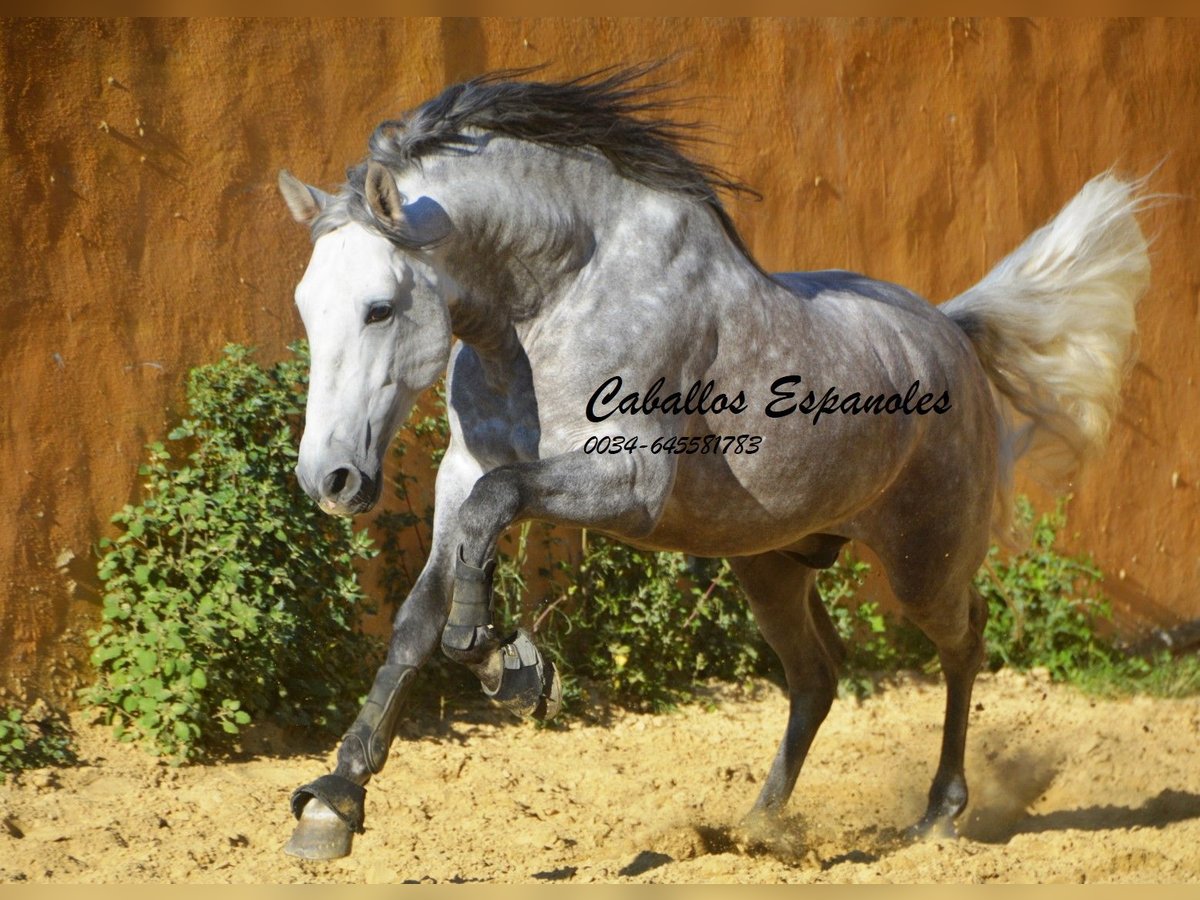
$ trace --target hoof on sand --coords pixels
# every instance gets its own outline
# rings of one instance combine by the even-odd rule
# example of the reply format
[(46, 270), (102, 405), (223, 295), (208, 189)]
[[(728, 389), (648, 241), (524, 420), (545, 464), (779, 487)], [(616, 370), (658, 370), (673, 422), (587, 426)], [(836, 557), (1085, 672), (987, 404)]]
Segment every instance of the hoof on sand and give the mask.
[(296, 827), (284, 850), (288, 855), (309, 860), (329, 860), (348, 856), (351, 852), (353, 833), (344, 821), (326, 804), (316, 797), (312, 797), (306, 803)]
[(927, 841), (954, 840), (959, 836), (953, 818), (947, 817), (939, 817), (937, 818), (925, 818), (907, 829), (904, 833), (904, 837), (907, 842), (912, 843)]

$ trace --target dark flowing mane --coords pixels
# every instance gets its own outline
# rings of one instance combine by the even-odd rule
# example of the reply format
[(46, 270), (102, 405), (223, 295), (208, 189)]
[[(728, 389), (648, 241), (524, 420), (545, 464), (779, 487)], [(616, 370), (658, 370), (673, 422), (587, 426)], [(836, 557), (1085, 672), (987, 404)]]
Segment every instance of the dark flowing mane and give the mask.
[[(715, 167), (689, 159), (680, 148), (699, 141), (699, 123), (674, 121), (663, 114), (683, 104), (662, 98), (661, 91), (670, 84), (662, 82), (635, 84), (661, 66), (661, 62), (623, 68), (606, 68), (564, 82), (550, 83), (511, 80), (532, 70), (505, 70), (489, 73), (450, 87), (397, 120), (384, 121), (376, 128), (369, 141), (370, 157), (398, 172), (435, 151), (475, 145), (467, 130), (478, 130), (550, 146), (566, 148), (591, 148), (605, 156), (622, 176), (654, 189), (682, 194), (710, 206), (733, 243), (751, 262), (755, 262), (717, 196), (719, 191), (760, 196), (754, 190)], [(350, 192), (361, 198), (365, 166), (359, 166), (348, 173)]]

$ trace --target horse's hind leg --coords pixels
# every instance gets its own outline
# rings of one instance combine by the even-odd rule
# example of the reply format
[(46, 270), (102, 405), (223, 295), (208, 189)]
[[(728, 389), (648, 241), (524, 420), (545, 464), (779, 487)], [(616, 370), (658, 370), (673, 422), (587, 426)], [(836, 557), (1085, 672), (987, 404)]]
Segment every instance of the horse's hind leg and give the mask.
[(909, 832), (914, 838), (931, 834), (955, 834), (954, 821), (967, 805), (968, 793), (964, 769), (965, 746), (973, 683), (985, 656), (983, 633), (986, 620), (986, 603), (970, 583), (986, 546), (986, 534), (952, 536), (936, 528), (919, 536), (912, 532), (904, 547), (883, 548), (880, 554), (895, 593), (904, 607), (905, 615), (929, 637), (937, 649), (946, 681), (947, 693), (942, 743), (937, 770), (930, 790), (925, 814)]
[(921, 819), (911, 830), (912, 836), (921, 837), (930, 834), (955, 834), (954, 820), (965, 808), (968, 798), (964, 767), (965, 746), (973, 685), (985, 656), (983, 634), (986, 617), (986, 603), (973, 587), (967, 587), (967, 601), (959, 601), (956, 610), (948, 616), (937, 615), (932, 620), (908, 614), (935, 643), (946, 682), (947, 694), (942, 742), (938, 766), (929, 794), (927, 808)]
[(845, 652), (818, 594), (815, 582), (815, 570), (781, 553), (773, 552), (752, 557), (730, 558), (730, 564), (747, 593), (758, 627), (784, 666), (789, 698), (789, 715), (785, 733), (766, 780), (750, 814), (751, 819), (776, 816), (789, 799), (810, 746), (836, 695), (836, 669)]

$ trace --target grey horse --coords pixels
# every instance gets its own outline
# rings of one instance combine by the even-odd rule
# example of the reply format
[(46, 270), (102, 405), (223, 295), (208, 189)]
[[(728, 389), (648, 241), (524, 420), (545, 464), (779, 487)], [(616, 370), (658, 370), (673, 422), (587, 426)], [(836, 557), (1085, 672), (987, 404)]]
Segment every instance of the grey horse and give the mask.
[(503, 636), (491, 622), (491, 584), (497, 538), (513, 523), (533, 519), (595, 530), (640, 547), (729, 559), (764, 636), (784, 664), (789, 700), (787, 730), (750, 816), (771, 818), (786, 804), (816, 731), (832, 705), (842, 647), (815, 587), (816, 570), (833, 564), (846, 541), (860, 541), (876, 553), (906, 614), (936, 645), (947, 687), (943, 742), (926, 809), (913, 833), (945, 832), (967, 803), (964, 750), (973, 681), (983, 658), (984, 603), (971, 586), (994, 529), (1005, 528), (1012, 464), (1022, 454), (1051, 471), (1064, 471), (1101, 448), (1116, 407), (1150, 263), (1135, 215), (1145, 202), (1140, 185), (1101, 174), (973, 288), (937, 308), (899, 286), (842, 271), (768, 275), (753, 261), (716, 193), (744, 187), (681, 152), (687, 129), (674, 123), (643, 69), (610, 70), (562, 83), (523, 82), (504, 72), (457, 85), (372, 133), (368, 157), (332, 195), (280, 172), (279, 187), (295, 219), (310, 226), (314, 251), (295, 296), (312, 349), (310, 392), (297, 472), (302, 487), (329, 513), (352, 516), (378, 500), (385, 450), (419, 394), (447, 372), (450, 442), (437, 476), (432, 548), (422, 573), (396, 616), (389, 651), (361, 712), (338, 748), (336, 770), (296, 790), (291, 803), (299, 822), (286, 850), (307, 859), (344, 856), (363, 827), (366, 783), (385, 763), (402, 704), (418, 668), (439, 648), (472, 669), (488, 695), (518, 713), (549, 718), (559, 706), (558, 676), (525, 631)]

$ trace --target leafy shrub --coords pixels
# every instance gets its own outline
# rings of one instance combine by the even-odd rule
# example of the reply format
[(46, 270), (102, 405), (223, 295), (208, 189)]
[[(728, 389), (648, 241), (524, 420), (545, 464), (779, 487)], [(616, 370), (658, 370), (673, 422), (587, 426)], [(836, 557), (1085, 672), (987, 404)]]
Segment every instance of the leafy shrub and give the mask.
[(27, 710), (16, 708), (0, 709), (0, 784), (4, 783), (7, 775), (33, 768), (72, 765), (76, 760), (69, 728), (63, 718), (54, 712), (43, 702), (39, 701)]
[(1073, 679), (1080, 687), (1091, 693), (1110, 696), (1137, 694), (1165, 697), (1179, 697), (1200, 694), (1200, 654), (1193, 652), (1177, 656), (1165, 650), (1146, 656), (1121, 656), (1111, 664), (1097, 665), (1079, 672)]
[(228, 346), (221, 361), (191, 371), (187, 387), (188, 417), (168, 436), (174, 446), (149, 444), (142, 501), (112, 516), (120, 535), (101, 541), (98, 574), (103, 584), (103, 622), (90, 638), (98, 681), (83, 693), (84, 702), (101, 711), (122, 739), (142, 743), (158, 753), (180, 760), (224, 746), (251, 720), (269, 716), (286, 723), (319, 727), (344, 725), (369, 681), (370, 646), (355, 628), (355, 617), (365, 602), (352, 564), (374, 554), (365, 532), (354, 532), (348, 519), (326, 516), (300, 491), (293, 474), (306, 389), (307, 353), (298, 343), (292, 357), (266, 370), (250, 361), (247, 348)]
[(1179, 696), (1200, 693), (1200, 657), (1194, 654), (1175, 657), (1165, 651), (1146, 657), (1127, 655), (1115, 641), (1111, 605), (1101, 591), (1103, 574), (1088, 555), (1065, 556), (1055, 547), (1066, 521), (1062, 499), (1053, 511), (1036, 518), (1027, 497), (1017, 499), (1017, 518), (1032, 535), (1029, 548), (1005, 561), (994, 546), (975, 584), (990, 606), (986, 634), (989, 652), (988, 664), (993, 670), (1007, 665), (1019, 669), (1045, 668), (1054, 680), (1071, 682), (1093, 693), (1112, 694), (1146, 693), (1163, 696)]
[(1035, 522), (1033, 508), (1026, 497), (1017, 499), (1017, 519), (1030, 531), (1031, 539), (1027, 549), (1005, 560), (994, 545), (974, 584), (990, 606), (985, 635), (988, 647), (988, 665), (994, 670), (1006, 665), (1020, 670), (1044, 666), (1055, 680), (1073, 680), (1081, 671), (1115, 663), (1122, 656), (1111, 641), (1098, 636), (1097, 630), (1111, 623), (1111, 607), (1099, 590), (1103, 575), (1088, 556), (1064, 556), (1056, 547), (1058, 534), (1065, 525), (1064, 503), (1060, 501), (1054, 511), (1043, 514)]
[[(588, 692), (627, 707), (657, 709), (688, 699), (699, 679), (742, 679), (754, 673), (782, 679), (777, 659), (758, 634), (744, 597), (728, 567), (713, 561), (690, 561), (681, 555), (642, 552), (596, 535), (586, 535), (580, 550), (571, 554), (548, 526), (527, 524), (518, 531), (513, 552), (500, 555), (496, 583), (498, 620), (534, 629), (539, 647), (559, 665), (568, 710)], [(1033, 523), (1033, 509), (1023, 497), (1018, 510), (1033, 533), (1029, 550), (1005, 561), (994, 546), (975, 584), (990, 606), (986, 635), (990, 667), (1048, 668), (1053, 677), (1097, 680), (1096, 665), (1108, 665), (1110, 682), (1118, 675), (1131, 684), (1143, 663), (1128, 661), (1096, 630), (1106, 626), (1110, 610), (1098, 591), (1100, 572), (1088, 558), (1065, 556), (1055, 545), (1065, 519), (1061, 508)], [(840, 693), (862, 697), (874, 692), (881, 677), (903, 669), (938, 670), (935, 647), (912, 623), (887, 613), (861, 590), (871, 566), (846, 554), (832, 567), (818, 573), (818, 587), (847, 653), (840, 670)], [(390, 600), (400, 604), (418, 573), (401, 550), (400, 531), (415, 528), (422, 556), (432, 527), (432, 498), (415, 505), (408, 492), (417, 479), (403, 472), (394, 482), (402, 511), (381, 516)], [(445, 422), (439, 410), (409, 421), (409, 444), (398, 447), (405, 462), (436, 467), (447, 438)], [(438, 695), (478, 690), (468, 674), (435, 654), (422, 677), (423, 692)], [(526, 578), (530, 555), (549, 557), (548, 564)], [(1187, 673), (1162, 674), (1163, 685), (1188, 683)]]

